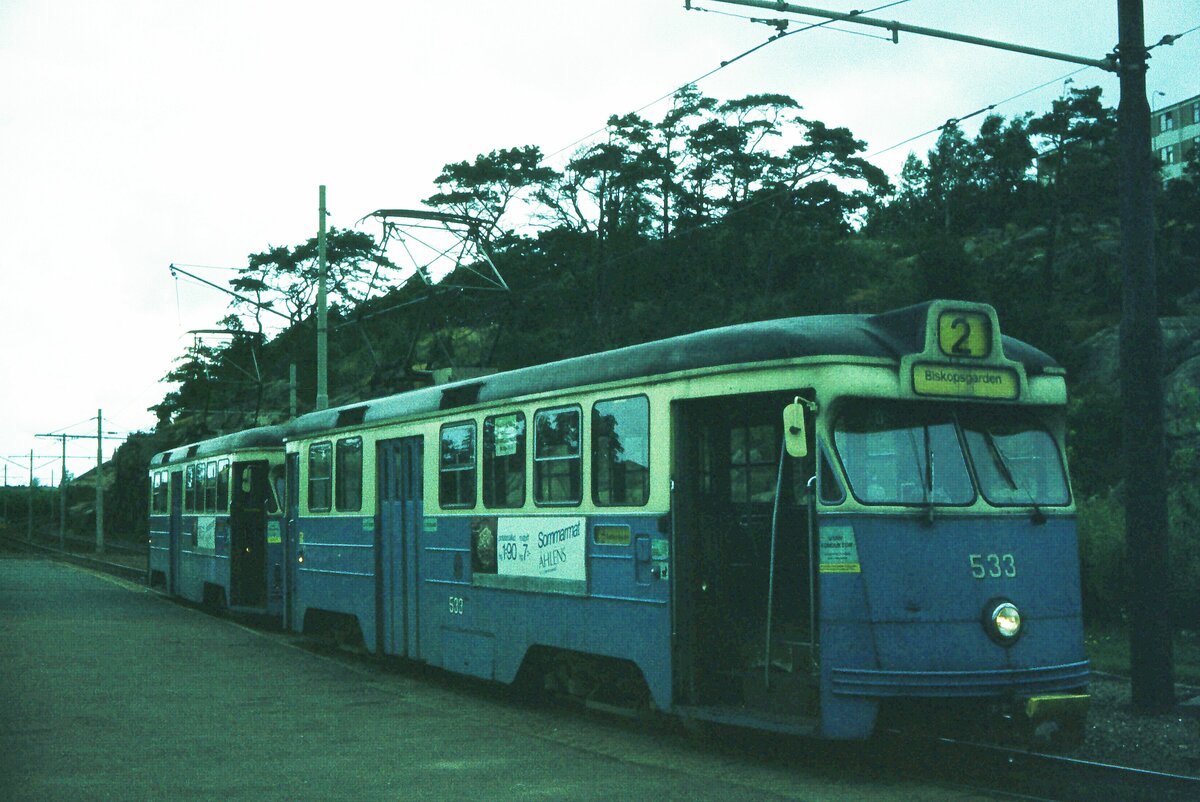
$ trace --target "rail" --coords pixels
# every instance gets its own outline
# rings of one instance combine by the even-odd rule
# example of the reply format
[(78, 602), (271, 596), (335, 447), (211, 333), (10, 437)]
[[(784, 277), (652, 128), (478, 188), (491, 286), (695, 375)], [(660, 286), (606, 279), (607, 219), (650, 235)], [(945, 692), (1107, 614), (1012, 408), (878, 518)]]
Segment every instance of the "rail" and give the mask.
[(921, 744), (923, 768), (959, 784), (1040, 799), (1136, 802), (1170, 802), (1200, 799), (1200, 778), (1027, 750), (942, 737), (919, 737), (909, 733), (892, 732), (886, 735), (912, 759), (914, 740)]
[[(75, 564), (142, 583), (147, 583), (147, 569), (119, 563), (114, 563), (29, 541), (6, 534), (0, 533), (0, 540), (11, 545), (30, 551), (43, 554)], [(130, 549), (129, 553), (136, 553)]]

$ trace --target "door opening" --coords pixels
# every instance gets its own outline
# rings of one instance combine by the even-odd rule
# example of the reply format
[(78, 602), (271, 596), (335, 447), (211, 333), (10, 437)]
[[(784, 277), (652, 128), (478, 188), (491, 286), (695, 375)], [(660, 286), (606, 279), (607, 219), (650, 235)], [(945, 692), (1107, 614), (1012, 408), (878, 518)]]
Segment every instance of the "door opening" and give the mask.
[(229, 523), (230, 529), (230, 606), (264, 608), (267, 601), (266, 530), (267, 516), (274, 504), (269, 484), (268, 464), (265, 460), (245, 463), (234, 462)]
[(691, 704), (733, 706), (791, 714), (815, 714), (817, 699), (814, 677), (816, 652), (810, 621), (811, 478), (813, 474), (812, 426), (808, 426), (809, 449), (805, 458), (789, 457), (783, 449), (783, 411), (798, 395), (812, 397), (809, 393), (764, 393), (680, 402), (675, 406), (675, 490), (674, 499), (678, 585), (679, 694)]

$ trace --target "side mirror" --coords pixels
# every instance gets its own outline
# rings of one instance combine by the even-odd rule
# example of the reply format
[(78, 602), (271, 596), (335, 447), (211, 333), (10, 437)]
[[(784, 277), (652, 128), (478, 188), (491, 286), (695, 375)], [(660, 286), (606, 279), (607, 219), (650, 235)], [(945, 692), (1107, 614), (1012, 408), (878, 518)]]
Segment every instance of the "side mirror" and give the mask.
[(802, 458), (808, 455), (805, 413), (805, 403), (798, 397), (794, 402), (785, 407), (783, 414), (784, 437), (786, 450), (789, 455), (796, 458)]

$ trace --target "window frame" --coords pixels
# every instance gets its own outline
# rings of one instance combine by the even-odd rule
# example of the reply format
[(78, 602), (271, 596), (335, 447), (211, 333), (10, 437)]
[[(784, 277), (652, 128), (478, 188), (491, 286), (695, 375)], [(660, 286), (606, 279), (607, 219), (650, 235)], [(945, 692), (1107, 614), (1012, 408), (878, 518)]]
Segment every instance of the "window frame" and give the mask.
[[(332, 511), (333, 499), (333, 464), (332, 441), (324, 440), (308, 444), (307, 455), (306, 505), (309, 513), (326, 513)], [(325, 470), (324, 475), (314, 475), (315, 456), (314, 452), (324, 452)], [(324, 485), (324, 506), (317, 506), (313, 505), (314, 489), (319, 481)]]
[[(364, 456), (364, 444), (361, 434), (337, 439), (334, 447), (333, 482), (334, 509), (339, 512), (361, 512), (363, 504), (364, 478), (363, 474)], [(357, 470), (351, 470), (352, 466), (343, 465), (343, 454), (349, 450), (351, 444), (357, 444)], [(350, 477), (343, 474), (349, 474), (357, 479), (356, 496), (347, 498), (347, 483)]]
[(195, 514), (196, 510), (195, 500), (196, 492), (196, 463), (190, 463), (185, 467), (183, 512), (186, 514)]
[[(513, 411), (486, 416), (483, 421), (481, 458), (482, 500), (484, 507), (491, 509), (518, 509), (524, 507), (529, 496), (528, 487), (529, 428), (527, 417), (522, 409)], [(503, 503), (499, 503), (492, 491), (496, 476), (495, 462), (502, 458), (495, 456), (495, 422), (504, 418), (519, 418), (520, 426), (517, 454), (504, 456), (516, 456), (514, 463), (520, 473), (520, 498), (514, 503), (510, 503), (506, 494)], [(491, 428), (490, 445), (489, 449), (489, 424)]]
[[(441, 509), (450, 510), (475, 509), (479, 495), (478, 487), (479, 454), (478, 443), (478, 424), (473, 418), (444, 424), (439, 428), (438, 447), (438, 504)], [(445, 459), (446, 453), (444, 449), (446, 431), (454, 429), (469, 429), (471, 442), (470, 453), (470, 465), (446, 467)], [(470, 501), (447, 501), (447, 474), (460, 474), (469, 474), (469, 478), (465, 480), (461, 477), (455, 477), (455, 497), (463, 495), (463, 481), (470, 482)]]
[[(589, 443), (590, 465), (590, 482), (592, 503), (598, 507), (644, 507), (649, 503), (651, 492), (651, 462), (652, 458), (651, 439), (652, 420), (650, 399), (645, 393), (600, 399), (593, 402), (591, 408), (591, 439)], [(600, 439), (596, 422), (599, 405), (642, 400), (645, 404), (644, 427), (643, 431), (645, 446), (645, 462), (642, 467), (644, 475), (641, 484), (644, 489), (641, 502), (631, 502), (626, 499), (619, 501), (601, 501), (599, 483), (602, 467), (598, 464), (601, 457), (599, 450)], [(609, 462), (602, 470), (611, 470), (616, 464)], [(613, 493), (610, 482), (609, 492), (610, 498)]]
[(217, 462), (216, 491), (216, 497), (217, 511), (225, 513), (229, 512), (231, 470), (229, 459), (222, 459)]
[[(581, 506), (583, 499), (584, 476), (583, 471), (583, 456), (585, 439), (584, 422), (581, 405), (577, 403), (543, 408), (536, 410), (533, 417), (533, 438), (534, 444), (532, 449), (534, 502), (537, 507), (555, 507), (560, 508)], [(541, 416), (553, 413), (561, 413), (569, 411), (574, 412), (578, 422), (578, 440), (576, 454), (557, 457), (538, 457), (538, 421)], [(578, 473), (576, 498), (564, 500), (544, 500), (540, 495), (542, 484), (541, 466), (556, 462), (564, 462), (574, 460)], [(572, 478), (568, 472), (568, 481)]]
[(205, 463), (203, 490), (203, 512), (206, 514), (213, 514), (217, 512), (216, 502), (217, 500), (217, 460), (210, 460)]

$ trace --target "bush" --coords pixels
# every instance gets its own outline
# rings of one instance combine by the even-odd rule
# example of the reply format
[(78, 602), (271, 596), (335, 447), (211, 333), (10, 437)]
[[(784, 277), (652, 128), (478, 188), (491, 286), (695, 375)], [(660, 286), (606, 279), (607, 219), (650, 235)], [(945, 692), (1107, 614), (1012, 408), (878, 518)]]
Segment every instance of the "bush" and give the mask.
[[(1081, 565), (1081, 582), (1085, 615), (1090, 623), (1111, 623), (1124, 618), (1129, 605), (1132, 585), (1127, 556), (1124, 526), (1124, 507), (1115, 491), (1078, 501), (1078, 517)], [(1184, 629), (1200, 629), (1200, 490), (1195, 483), (1179, 481), (1173, 485), (1169, 498), (1169, 603), (1172, 625)], [(1173, 471), (1176, 477), (1188, 475)]]
[(1091, 622), (1111, 623), (1123, 618), (1128, 605), (1128, 593), (1130, 578), (1126, 556), (1124, 524), (1124, 509), (1115, 492), (1111, 491), (1105, 494), (1079, 500), (1077, 504), (1081, 570), (1081, 584), (1085, 617)]

